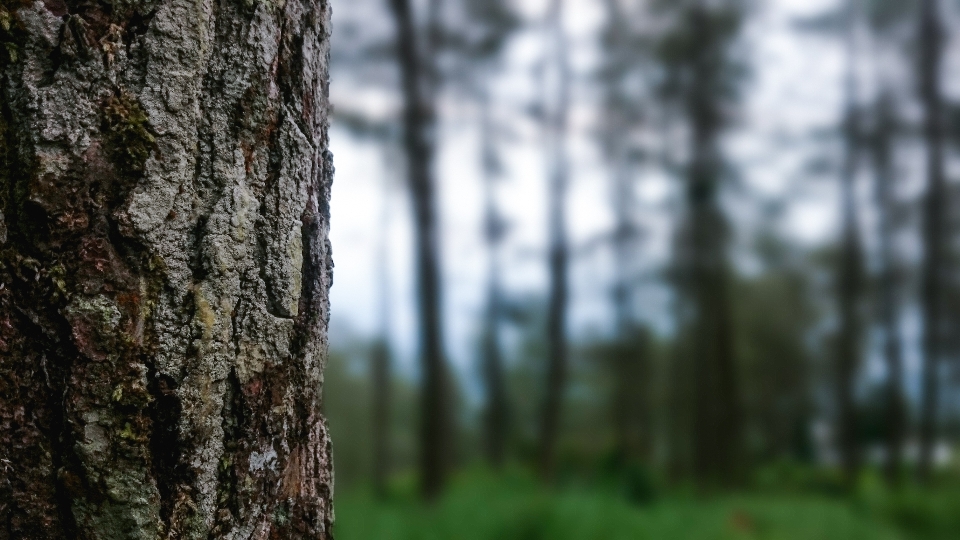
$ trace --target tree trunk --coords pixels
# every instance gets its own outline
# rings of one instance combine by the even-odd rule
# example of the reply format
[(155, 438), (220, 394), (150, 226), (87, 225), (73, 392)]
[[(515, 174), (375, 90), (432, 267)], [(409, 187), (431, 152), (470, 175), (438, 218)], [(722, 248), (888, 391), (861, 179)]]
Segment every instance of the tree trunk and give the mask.
[(487, 292), (487, 307), (485, 316), (483, 338), (483, 370), (486, 388), (485, 434), (487, 459), (493, 468), (501, 468), (504, 463), (508, 417), (508, 411), (500, 333), (500, 320), (502, 309), (501, 264), (500, 259), (505, 229), (505, 225), (496, 204), (494, 185), (496, 181), (496, 160), (490, 116), (489, 98), (485, 93), (482, 105), (482, 124), (481, 128), (485, 197), (485, 238), (487, 245), (489, 261)]
[(863, 253), (860, 237), (855, 195), (855, 184), (859, 150), (860, 124), (856, 108), (855, 39), (856, 8), (852, 2), (848, 7), (849, 26), (848, 33), (848, 62), (845, 85), (847, 103), (843, 125), (845, 151), (843, 168), (841, 174), (841, 233), (840, 256), (837, 280), (839, 323), (837, 338), (836, 378), (837, 434), (841, 464), (849, 485), (855, 482), (860, 466), (860, 452), (857, 436), (858, 427), (855, 397), (856, 374), (860, 365), (861, 355), (862, 323), (860, 315), (860, 306), (863, 288)]
[(329, 538), (333, 514), (330, 445), (320, 407), (332, 265), (328, 240), (328, 198), (333, 169), (327, 146), (327, 67), (330, 21), (326, 0), (288, 0), (284, 3), (159, 0), (107, 4), (72, 0), (29, 3), (17, 0), (0, 6), (0, 38), (4, 41), (0, 95), (0, 210), (0, 454), (0, 538), (154, 539), (159, 538)]
[(863, 287), (862, 248), (860, 244), (854, 197), (853, 172), (847, 171), (842, 180), (842, 218), (843, 226), (838, 283), (838, 293), (840, 324), (837, 339), (837, 369), (836, 396), (838, 411), (838, 440), (841, 462), (847, 481), (853, 483), (860, 468), (860, 455), (857, 437), (857, 410), (854, 395), (857, 371), (860, 364), (862, 328), (859, 313), (859, 307)]
[(646, 406), (648, 390), (649, 361), (647, 347), (649, 332), (637, 321), (633, 312), (633, 284), (635, 269), (634, 261), (639, 234), (632, 215), (634, 208), (632, 152), (637, 151), (636, 130), (643, 121), (641, 110), (646, 104), (626, 83), (643, 65), (640, 55), (649, 51), (638, 46), (638, 32), (630, 27), (632, 15), (626, 11), (619, 0), (604, 0), (607, 22), (601, 38), (604, 49), (604, 65), (598, 75), (604, 94), (604, 113), (601, 143), (611, 168), (610, 202), (615, 224), (612, 239), (614, 263), (614, 280), (611, 296), (615, 326), (615, 345), (610, 351), (609, 366), (614, 380), (611, 404), (611, 416), (614, 429), (614, 453), (619, 460), (636, 461), (649, 455), (649, 412)]
[[(413, 13), (409, 0), (390, 0), (397, 23), (398, 51), (405, 105), (404, 122), (404, 141), (414, 214), (420, 332), (419, 340), (422, 375), (421, 402), (421, 444), (420, 465), (423, 496), (429, 499), (438, 496), (445, 482), (449, 446), (447, 379), (443, 348), (441, 317), (439, 239), (436, 211), (436, 197), (433, 167), (436, 122), (433, 99), (435, 75), (431, 66), (418, 51)], [(428, 31), (430, 43), (435, 41), (436, 23), (432, 22)], [(432, 0), (431, 19), (435, 18), (436, 0)]]
[(371, 353), (371, 382), (373, 396), (372, 417), (373, 437), (373, 485), (375, 494), (382, 499), (386, 497), (391, 463), (391, 434), (392, 368), (390, 340), (391, 332), (391, 304), (389, 246), (390, 218), (390, 199), (392, 194), (388, 184), (384, 188), (380, 230), (380, 242), (377, 255), (377, 263), (380, 322), (380, 336), (374, 343)]
[(632, 263), (636, 241), (635, 227), (630, 217), (633, 208), (632, 185), (624, 144), (619, 149), (616, 153), (619, 164), (613, 178), (612, 200), (615, 222), (613, 245), (615, 272), (615, 283), (611, 294), (616, 327), (616, 339), (612, 357), (614, 381), (613, 396), (613, 417), (616, 457), (624, 462), (637, 461), (645, 457), (649, 448), (649, 417), (646, 405), (649, 372), (648, 343), (650, 337), (647, 329), (637, 323), (633, 315), (631, 278)]
[(553, 0), (548, 17), (552, 36), (551, 49), (553, 64), (557, 71), (556, 86), (557, 101), (547, 120), (548, 136), (550, 143), (550, 176), (548, 190), (548, 217), (549, 245), (548, 261), (550, 285), (547, 328), (547, 369), (546, 392), (541, 415), (538, 470), (543, 478), (551, 478), (554, 471), (563, 397), (566, 384), (567, 360), (567, 344), (566, 325), (568, 294), (567, 278), (569, 251), (567, 242), (565, 209), (568, 180), (566, 145), (567, 119), (569, 104), (569, 70), (566, 39), (563, 27), (563, 0)]
[(693, 36), (697, 36), (690, 61), (692, 74), (686, 112), (692, 129), (692, 162), (689, 168), (687, 194), (690, 216), (691, 296), (694, 307), (694, 377), (693, 462), (694, 474), (702, 485), (733, 482), (739, 468), (742, 427), (730, 292), (731, 281), (727, 250), (730, 234), (730, 226), (720, 206), (719, 196), (722, 178), (723, 162), (719, 147), (723, 118), (718, 96), (713, 91), (719, 84), (718, 79), (727, 60), (715, 57), (715, 49), (723, 47), (729, 37), (716, 16), (700, 5), (692, 9), (687, 23)]
[(944, 200), (946, 193), (943, 158), (942, 98), (940, 87), (940, 75), (943, 39), (936, 0), (923, 0), (921, 4), (921, 18), (919, 26), (920, 54), (919, 70), (920, 90), (925, 116), (924, 133), (927, 149), (927, 191), (924, 208), (925, 212), (924, 237), (925, 256), (921, 299), (924, 315), (922, 382), (922, 396), (919, 433), (920, 449), (918, 472), (921, 480), (927, 480), (931, 472), (934, 446), (936, 442), (941, 351), (942, 293), (943, 288)]
[(615, 452), (619, 458), (628, 461), (636, 461), (648, 458), (651, 448), (649, 399), (650, 347), (651, 336), (649, 329), (636, 320), (633, 313), (632, 279), (633, 263), (637, 242), (637, 229), (630, 216), (634, 206), (633, 187), (626, 155), (628, 149), (622, 144), (617, 154), (619, 165), (613, 179), (612, 202), (616, 222), (613, 240), (615, 279), (612, 296), (616, 326), (616, 341), (613, 362), (614, 385), (613, 416), (615, 432)]
[(371, 356), (372, 364), (371, 374), (372, 378), (373, 404), (373, 485), (376, 496), (382, 499), (387, 496), (387, 486), (390, 470), (390, 438), (391, 370), (390, 347), (386, 337), (382, 337), (376, 341), (373, 347)]
[(696, 477), (704, 486), (718, 482), (728, 484), (734, 480), (739, 466), (740, 454), (741, 416), (733, 339), (732, 314), (729, 291), (730, 279), (726, 250), (729, 225), (712, 194), (717, 189), (715, 176), (718, 163), (700, 160), (704, 156), (702, 148), (695, 151), (697, 161), (692, 169), (690, 186), (693, 254), (692, 280), (693, 296), (696, 313), (693, 350), (694, 360), (694, 388), (693, 468)]
[(633, 208), (632, 185), (629, 168), (626, 164), (626, 148), (622, 148), (618, 152), (616, 169), (612, 183), (612, 202), (615, 224), (613, 243), (615, 280), (611, 299), (613, 303), (617, 337), (621, 340), (628, 338), (636, 326), (633, 315), (631, 288), (631, 264), (635, 239), (634, 228), (630, 215)]
[(884, 356), (888, 371), (886, 398), (887, 462), (884, 469), (890, 485), (899, 485), (902, 463), (902, 455), (906, 416), (903, 380), (902, 344), (899, 327), (899, 312), (897, 296), (898, 281), (895, 256), (893, 250), (894, 234), (893, 219), (895, 201), (893, 191), (894, 174), (892, 162), (892, 138), (895, 127), (893, 116), (893, 103), (890, 95), (884, 91), (878, 100), (876, 107), (876, 124), (871, 146), (876, 185), (878, 234), (881, 263), (880, 288), (880, 316), (884, 337)]
[(646, 327), (634, 326), (629, 334), (624, 334), (615, 342), (610, 360), (614, 363), (612, 371), (614, 377), (612, 406), (612, 418), (614, 430), (614, 448), (615, 456), (620, 464), (636, 463), (649, 459), (651, 449), (651, 427), (648, 394), (650, 390), (650, 332)]

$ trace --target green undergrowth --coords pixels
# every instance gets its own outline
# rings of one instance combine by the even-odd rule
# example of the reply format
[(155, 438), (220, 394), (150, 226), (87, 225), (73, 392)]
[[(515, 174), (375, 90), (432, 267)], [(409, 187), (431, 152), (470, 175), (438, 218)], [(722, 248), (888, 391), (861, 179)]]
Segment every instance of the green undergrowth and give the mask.
[(856, 495), (843, 496), (813, 492), (761, 490), (709, 497), (665, 493), (653, 501), (639, 505), (615, 490), (599, 485), (578, 485), (551, 491), (543, 488), (532, 478), (517, 471), (498, 476), (475, 471), (457, 477), (443, 497), (429, 506), (418, 502), (411, 481), (398, 481), (385, 501), (378, 501), (367, 493), (357, 491), (340, 494), (336, 502), (336, 537), (340, 540), (493, 540), (615, 540), (619, 539), (702, 540), (921, 540), (960, 539), (960, 485), (923, 491), (909, 487), (894, 493), (867, 481)]

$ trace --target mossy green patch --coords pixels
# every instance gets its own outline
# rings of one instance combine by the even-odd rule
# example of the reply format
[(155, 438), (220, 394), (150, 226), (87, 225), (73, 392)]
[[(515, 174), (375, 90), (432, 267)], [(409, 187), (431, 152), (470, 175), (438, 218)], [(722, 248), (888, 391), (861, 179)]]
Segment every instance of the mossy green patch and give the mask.
[(147, 160), (157, 148), (155, 137), (150, 129), (148, 115), (135, 96), (121, 89), (107, 99), (104, 104), (102, 129), (105, 136), (104, 142), (108, 155), (120, 174), (125, 176), (142, 174)]
[(274, 512), (273, 516), (273, 520), (277, 525), (282, 526), (286, 525), (290, 520), (290, 509), (287, 503), (283, 502), (278, 504)]
[(0, 0), (0, 44), (2, 44), (2, 49), (0, 49), (0, 66), (10, 63), (15, 63), (19, 58), (18, 36), (22, 31), (22, 26), (15, 14), (17, 10), (23, 7), (29, 6), (31, 2), (24, 0)]

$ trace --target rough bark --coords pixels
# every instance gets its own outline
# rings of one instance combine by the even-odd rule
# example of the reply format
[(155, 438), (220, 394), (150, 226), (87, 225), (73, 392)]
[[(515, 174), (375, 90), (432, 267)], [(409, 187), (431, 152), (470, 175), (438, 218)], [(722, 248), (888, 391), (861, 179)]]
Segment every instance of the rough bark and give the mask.
[(333, 171), (326, 131), (329, 6), (326, 0), (289, 0), (285, 3), (166, 0), (133, 0), (109, 4), (82, 0), (4, 0), (0, 6), (0, 108), (0, 351), (0, 538), (154, 539), (159, 538), (330, 538), (332, 474), (329, 439), (319, 406), (332, 266), (327, 238), (329, 189)]
[(919, 68), (920, 95), (924, 110), (924, 136), (927, 154), (927, 191), (924, 203), (924, 245), (925, 253), (921, 299), (924, 317), (923, 343), (922, 389), (919, 436), (920, 448), (918, 471), (921, 480), (927, 480), (931, 471), (934, 446), (938, 429), (939, 384), (942, 341), (941, 335), (944, 252), (944, 236), (946, 183), (944, 174), (942, 100), (940, 85), (943, 42), (943, 34), (939, 20), (938, 3), (934, 0), (922, 0), (920, 11), (919, 38), (920, 57)]
[[(440, 492), (445, 482), (449, 448), (447, 378), (443, 347), (440, 289), (439, 229), (436, 206), (436, 187), (432, 168), (434, 159), (436, 122), (433, 97), (436, 80), (432, 63), (425, 61), (433, 47), (428, 47), (425, 55), (418, 50), (412, 7), (409, 0), (390, 0), (397, 24), (397, 51), (400, 67), (405, 105), (404, 118), (404, 142), (413, 207), (416, 249), (421, 367), (421, 436), (420, 465), (423, 496), (434, 499)], [(431, 0), (431, 23), (428, 30), (429, 44), (435, 45), (437, 0)]]
[(567, 373), (567, 343), (566, 326), (568, 295), (568, 267), (569, 251), (566, 228), (566, 196), (568, 189), (568, 166), (566, 154), (567, 121), (569, 102), (570, 71), (566, 38), (563, 26), (563, 0), (553, 0), (548, 17), (551, 35), (551, 59), (557, 73), (556, 88), (556, 102), (548, 120), (548, 136), (550, 143), (550, 172), (548, 191), (548, 220), (549, 242), (548, 265), (550, 287), (547, 319), (547, 373), (545, 395), (541, 413), (538, 455), (539, 472), (543, 478), (550, 478), (554, 471), (556, 452)]

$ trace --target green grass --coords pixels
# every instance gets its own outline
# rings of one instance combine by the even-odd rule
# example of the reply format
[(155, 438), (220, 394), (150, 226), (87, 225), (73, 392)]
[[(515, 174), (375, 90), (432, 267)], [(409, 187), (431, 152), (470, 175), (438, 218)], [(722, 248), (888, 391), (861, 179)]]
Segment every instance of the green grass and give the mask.
[(417, 502), (410, 485), (383, 503), (363, 493), (347, 493), (337, 497), (335, 534), (338, 540), (431, 540), (435, 539), (482, 540), (617, 540), (621, 539), (692, 540), (904, 540), (960, 538), (960, 529), (953, 528), (960, 518), (951, 515), (960, 505), (950, 496), (903, 495), (894, 497), (886, 494), (863, 500), (808, 494), (751, 494), (698, 498), (679, 495), (667, 496), (645, 506), (632, 505), (613, 491), (597, 487), (570, 487), (554, 492), (544, 490), (530, 478), (518, 473), (496, 478), (480, 473), (469, 473), (456, 480), (442, 499), (427, 507)]

